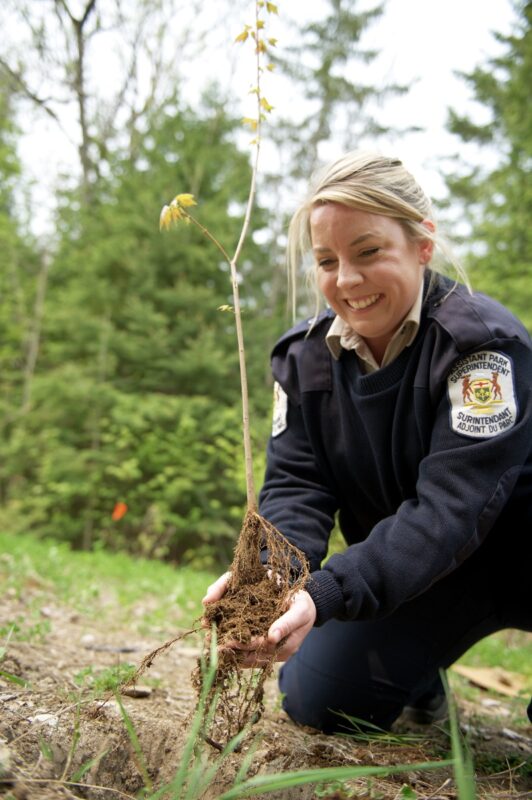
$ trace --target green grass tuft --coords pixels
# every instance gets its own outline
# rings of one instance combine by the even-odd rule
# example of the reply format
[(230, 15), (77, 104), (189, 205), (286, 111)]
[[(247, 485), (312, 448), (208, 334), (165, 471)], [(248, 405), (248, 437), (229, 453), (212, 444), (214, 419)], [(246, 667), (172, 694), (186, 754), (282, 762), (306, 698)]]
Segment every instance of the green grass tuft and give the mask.
[[(89, 617), (105, 617), (106, 608), (115, 615), (117, 603), (123, 610), (125, 616), (142, 604), (142, 613), (138, 615), (139, 632), (145, 634), (175, 629), (177, 623), (181, 627), (189, 628), (202, 612), (201, 601), (207, 586), (217, 577), (209, 573), (186, 567), (178, 567), (152, 560), (134, 558), (125, 554), (108, 553), (100, 550), (89, 552), (72, 551), (67, 544), (50, 540), (42, 540), (30, 535), (15, 535), (0, 532), (0, 580), (3, 590), (24, 598), (30, 598), (35, 609), (39, 610), (41, 597), (46, 597), (48, 604), (50, 592), (61, 602)], [(13, 620), (14, 624), (22, 628), (20, 620)], [(34, 630), (32, 636), (45, 632)], [(25, 633), (21, 630), (19, 638)]]

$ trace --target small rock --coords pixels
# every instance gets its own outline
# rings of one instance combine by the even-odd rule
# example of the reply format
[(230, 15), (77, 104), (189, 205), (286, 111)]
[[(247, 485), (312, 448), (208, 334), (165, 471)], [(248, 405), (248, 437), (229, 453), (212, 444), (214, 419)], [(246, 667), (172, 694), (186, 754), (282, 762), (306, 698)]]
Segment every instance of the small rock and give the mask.
[(29, 800), (30, 796), (29, 790), (27, 786), (22, 782), (17, 782), (14, 786), (12, 790), (13, 797), (17, 800)]
[(11, 763), (11, 754), (7, 746), (3, 744), (0, 744), (0, 777), (3, 777), (9, 774)]
[(85, 649), (91, 650), (95, 652), (118, 653), (130, 653), (139, 652), (142, 648), (134, 644), (116, 645), (101, 643), (103, 644), (98, 644), (93, 641), (93, 642), (84, 645)]
[(58, 718), (52, 714), (46, 713), (39, 713), (34, 716), (29, 718), (29, 721), (33, 723), (47, 724), (51, 727), (56, 727), (58, 723)]
[(528, 738), (512, 730), (507, 728), (502, 728), (502, 735), (506, 738), (516, 741), (522, 741), (528, 743), (531, 741)]
[(142, 685), (134, 685), (121, 689), (121, 694), (128, 697), (135, 698), (145, 698), (151, 696), (152, 692), (152, 688), (148, 686)]
[(82, 636), (80, 641), (82, 645), (86, 648), (90, 647), (95, 641), (95, 637), (94, 635), (89, 633)]

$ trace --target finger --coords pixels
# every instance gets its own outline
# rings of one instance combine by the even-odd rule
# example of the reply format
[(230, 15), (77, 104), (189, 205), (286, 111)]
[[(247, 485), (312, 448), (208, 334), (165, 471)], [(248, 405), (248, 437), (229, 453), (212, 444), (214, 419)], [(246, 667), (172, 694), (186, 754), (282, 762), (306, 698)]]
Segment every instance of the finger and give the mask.
[(275, 662), (285, 662), (295, 654), (299, 649), (306, 635), (301, 634), (297, 633), (291, 635), (284, 640), (283, 639), (282, 645), (277, 646), (275, 650)]
[(290, 608), (280, 617), (272, 623), (268, 632), (268, 641), (274, 644), (278, 644), (282, 639), (287, 638), (295, 631), (299, 629), (304, 629), (304, 636), (308, 632), (314, 623), (316, 616), (316, 609), (314, 603), (306, 591), (300, 591), (292, 599)]
[(276, 660), (276, 648), (274, 647), (266, 645), (256, 650), (240, 651), (236, 652), (236, 657), (238, 665), (245, 668), (252, 668), (266, 666)]
[(221, 576), (212, 584), (208, 587), (205, 595), (201, 602), (205, 605), (219, 600), (227, 590), (231, 576), (231, 572), (229, 571)]
[(228, 649), (247, 651), (245, 650), (254, 651), (261, 650), (266, 645), (266, 641), (265, 637), (256, 637), (247, 642), (241, 642), (237, 640), (227, 640), (220, 645), (220, 650), (230, 650)]
[(239, 667), (255, 669), (270, 666), (276, 659), (275, 653), (272, 653), (267, 655), (262, 653), (251, 653), (245, 658), (239, 659), (238, 662)]

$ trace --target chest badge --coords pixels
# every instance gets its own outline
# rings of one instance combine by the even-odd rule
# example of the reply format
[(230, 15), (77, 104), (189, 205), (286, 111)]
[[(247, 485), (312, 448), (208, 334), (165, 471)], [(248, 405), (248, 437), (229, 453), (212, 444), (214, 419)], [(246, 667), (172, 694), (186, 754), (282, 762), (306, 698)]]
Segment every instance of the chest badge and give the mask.
[(512, 427), (516, 421), (517, 411), (511, 360), (499, 352), (491, 351), (483, 351), (465, 357), (457, 363), (448, 378), (448, 393), (450, 402), (451, 426), (456, 433), (473, 438), (489, 438), (497, 435)]

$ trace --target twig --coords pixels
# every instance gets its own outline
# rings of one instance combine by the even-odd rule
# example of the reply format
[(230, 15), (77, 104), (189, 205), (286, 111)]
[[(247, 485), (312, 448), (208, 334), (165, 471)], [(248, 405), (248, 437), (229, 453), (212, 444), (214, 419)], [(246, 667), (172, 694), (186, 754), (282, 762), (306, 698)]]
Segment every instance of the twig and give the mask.
[(212, 234), (187, 211), (187, 206), (196, 205), (193, 194), (178, 194), (169, 206), (164, 206), (161, 215), (160, 224), (161, 228), (169, 227), (171, 223), (183, 219), (194, 223), (202, 232), (220, 251), (229, 265), (231, 277), (239, 360), (243, 425), (243, 436), (247, 507), (249, 511), (256, 512), (257, 504), (254, 480), (249, 411), (249, 400), (243, 331), (242, 327), (237, 265), (249, 230), (253, 206), (255, 201), (260, 147), (261, 123), (263, 116), (263, 109), (270, 112), (271, 106), (261, 95), (261, 54), (267, 51), (260, 32), (264, 24), (259, 18), (259, 9), (265, 4), (255, 0), (255, 25), (253, 31), (251, 26), (246, 25), (244, 30), (235, 41), (244, 41), (250, 36), (255, 42), (256, 66), (256, 85), (252, 91), (256, 94), (257, 106), (257, 120), (244, 120), (252, 123), (255, 134), (255, 155), (252, 168), (250, 184), (243, 222), (234, 255), (230, 257), (226, 250)]
[(239, 240), (233, 257), (230, 261), (239, 359), (242, 401), (243, 429), (243, 437), (246, 483), (247, 501), (248, 509), (253, 511), (257, 510), (257, 505), (253, 471), (253, 464), (249, 415), (249, 402), (244, 342), (241, 318), (241, 312), (238, 283), (238, 277), (236, 265), (249, 229), (251, 214), (255, 198), (260, 148), (261, 118), (260, 71), (260, 49), (258, 44), (259, 22), (258, 3), (255, 3), (255, 29), (257, 33), (256, 45), (257, 99), (257, 124), (255, 146), (255, 160), (253, 166), (246, 210)]

